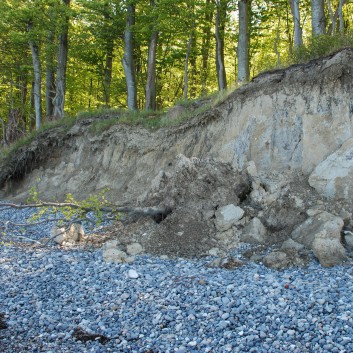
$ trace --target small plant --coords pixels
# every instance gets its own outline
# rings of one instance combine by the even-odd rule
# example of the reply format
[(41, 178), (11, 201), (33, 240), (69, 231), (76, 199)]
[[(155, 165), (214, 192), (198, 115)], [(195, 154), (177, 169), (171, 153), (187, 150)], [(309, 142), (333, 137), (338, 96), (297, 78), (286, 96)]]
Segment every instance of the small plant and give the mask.
[(337, 34), (335, 35), (324, 35), (315, 37), (310, 39), (308, 43), (294, 50), (293, 55), (291, 59), (294, 63), (302, 63), (325, 56), (329, 55), (337, 51), (346, 47), (353, 47), (353, 38), (352, 34)]

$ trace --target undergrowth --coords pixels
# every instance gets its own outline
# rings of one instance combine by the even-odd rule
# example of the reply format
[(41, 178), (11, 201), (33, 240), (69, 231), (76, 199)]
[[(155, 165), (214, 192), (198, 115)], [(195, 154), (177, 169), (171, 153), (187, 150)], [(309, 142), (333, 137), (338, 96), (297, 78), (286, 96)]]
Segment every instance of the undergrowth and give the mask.
[(260, 71), (260, 73), (264, 73), (268, 71), (279, 69), (284, 69), (292, 65), (297, 64), (301, 64), (306, 63), (310, 61), (331, 55), (345, 48), (353, 48), (353, 33), (343, 34), (323, 35), (308, 39), (305, 44), (297, 48), (294, 48), (292, 53), (290, 53), (285, 57), (283, 57), (280, 63), (264, 65)]

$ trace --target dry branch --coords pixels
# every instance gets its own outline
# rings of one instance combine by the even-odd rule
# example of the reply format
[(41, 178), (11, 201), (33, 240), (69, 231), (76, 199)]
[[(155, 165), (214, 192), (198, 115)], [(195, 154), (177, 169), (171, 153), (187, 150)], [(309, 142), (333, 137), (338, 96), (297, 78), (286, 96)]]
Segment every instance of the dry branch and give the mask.
[(87, 212), (93, 211), (97, 211), (109, 213), (130, 213), (140, 215), (151, 216), (168, 215), (171, 211), (170, 209), (163, 207), (160, 208), (156, 207), (136, 207), (122, 206), (124, 207), (114, 206), (110, 207), (106, 206), (98, 207), (100, 208), (87, 207), (74, 203), (70, 203), (62, 202), (64, 203), (48, 202), (41, 202), (39, 203), (24, 204), (6, 203), (0, 203), (0, 210), (3, 208), (14, 208), (19, 209), (32, 208), (51, 207), (64, 208), (66, 207), (74, 209), (80, 209)]

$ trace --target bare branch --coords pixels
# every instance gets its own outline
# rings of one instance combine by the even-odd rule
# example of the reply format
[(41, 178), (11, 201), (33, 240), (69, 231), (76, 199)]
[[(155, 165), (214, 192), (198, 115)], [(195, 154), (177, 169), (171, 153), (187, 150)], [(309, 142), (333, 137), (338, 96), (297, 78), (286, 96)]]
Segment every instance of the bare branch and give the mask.
[(7, 207), (19, 209), (32, 208), (51, 207), (64, 208), (66, 207), (76, 209), (80, 209), (87, 212), (94, 211), (99, 211), (109, 213), (130, 213), (148, 216), (153, 216), (163, 214), (170, 213), (170, 210), (166, 209), (165, 207), (161, 208), (155, 207), (134, 207), (122, 206), (124, 207), (114, 206), (110, 207), (104, 206), (97, 208), (89, 207), (85, 207), (75, 203), (69, 203), (43, 202), (38, 203), (26, 204), (4, 203), (0, 203), (0, 208)]

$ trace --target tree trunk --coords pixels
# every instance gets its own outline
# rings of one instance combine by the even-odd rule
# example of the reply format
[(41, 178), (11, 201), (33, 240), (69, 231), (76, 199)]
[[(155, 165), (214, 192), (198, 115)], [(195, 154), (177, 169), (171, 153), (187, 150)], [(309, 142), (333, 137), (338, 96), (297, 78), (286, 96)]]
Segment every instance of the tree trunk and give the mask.
[(338, 11), (339, 15), (339, 31), (342, 35), (344, 31), (344, 26), (343, 13), (342, 9), (344, 4), (345, 4), (346, 0), (340, 0), (339, 3)]
[(108, 39), (106, 50), (106, 55), (104, 71), (103, 86), (103, 99), (105, 107), (109, 107), (110, 105), (110, 94), (111, 90), (112, 72), (113, 58), (114, 44), (114, 40), (111, 38)]
[(302, 33), (302, 29), (300, 23), (300, 18), (299, 1), (301, 0), (292, 0), (290, 1), (292, 16), (293, 16), (294, 30), (294, 47), (297, 48), (303, 45)]
[(202, 59), (201, 82), (201, 95), (206, 95), (207, 93), (208, 66), (208, 61), (210, 44), (211, 40), (211, 25), (213, 17), (213, 10), (211, 7), (211, 0), (206, 0), (206, 8), (204, 21), (202, 41), (201, 52)]
[(326, 22), (324, 8), (324, 0), (312, 0), (312, 37), (316, 36), (323, 35), (325, 34), (325, 30)]
[(189, 83), (188, 70), (189, 60), (191, 49), (192, 42), (193, 36), (191, 32), (187, 45), (187, 49), (186, 52), (184, 68), (184, 76), (183, 83), (184, 81), (183, 92), (183, 98), (187, 100), (188, 98), (188, 89)]
[[(41, 126), (41, 121), (42, 117), (41, 116), (42, 112), (41, 101), (41, 72), (40, 55), (40, 51), (39, 47), (33, 40), (29, 40), (29, 44), (32, 56), (33, 68), (34, 75), (33, 90), (33, 94), (35, 114), (35, 127), (37, 131)], [(32, 25), (28, 25), (29, 31), (31, 31)]]
[[(47, 38), (46, 61), (46, 91), (45, 95), (46, 117), (53, 117), (54, 111), (54, 107), (53, 102), (55, 95), (55, 72), (54, 57), (52, 47), (53, 43), (55, 40), (54, 31), (51, 29), (48, 30)], [(55, 21), (53, 18), (53, 11), (50, 11), (50, 20)]]
[[(55, 96), (53, 100), (54, 109), (53, 116), (60, 119), (64, 117), (65, 96), (66, 90), (66, 74), (68, 55), (68, 39), (69, 17), (66, 15), (65, 20), (60, 37), (58, 54), (58, 58), (56, 84), (56, 92)], [(70, 6), (70, 0), (62, 0), (63, 4), (68, 7)]]
[[(146, 89), (146, 98), (145, 109), (150, 110), (156, 110), (156, 58), (158, 38), (159, 32), (152, 27), (152, 32), (149, 45), (148, 58), (147, 70)], [(150, 5), (152, 9), (155, 7), (155, 1), (151, 0)], [(154, 23), (156, 23), (157, 19), (154, 19)]]
[(135, 23), (135, 5), (131, 3), (127, 6), (126, 28), (124, 35), (124, 53), (122, 61), (126, 79), (127, 91), (127, 101), (128, 109), (133, 110), (137, 110), (137, 95), (136, 78), (134, 58), (134, 41), (132, 27)]
[(249, 80), (249, 29), (249, 0), (239, 0), (238, 4), (239, 8), (239, 27), (238, 48), (237, 52), (238, 56), (238, 81), (242, 82)]
[(225, 27), (226, 7), (226, 3), (222, 2), (222, 0), (216, 0), (216, 16), (215, 27), (216, 49), (216, 69), (217, 73), (218, 87), (219, 91), (223, 90), (227, 88), (227, 84), (225, 67), (224, 60), (224, 33)]
[(55, 76), (54, 71), (50, 64), (47, 63), (46, 72), (46, 116), (51, 118), (54, 114), (54, 107), (53, 102), (55, 95)]

